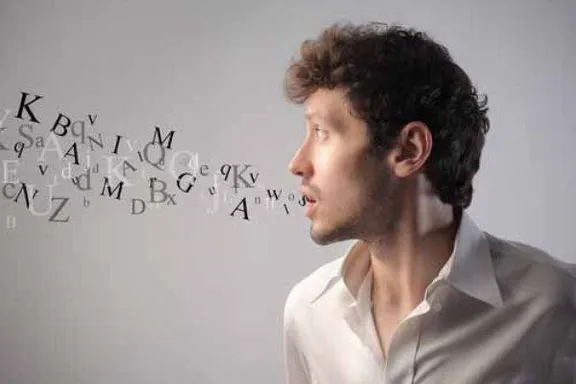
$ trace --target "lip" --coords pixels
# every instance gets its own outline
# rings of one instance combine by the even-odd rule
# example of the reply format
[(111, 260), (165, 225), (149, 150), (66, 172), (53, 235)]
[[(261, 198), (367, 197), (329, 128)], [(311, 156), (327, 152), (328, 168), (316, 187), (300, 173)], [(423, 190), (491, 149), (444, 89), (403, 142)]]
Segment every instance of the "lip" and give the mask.
[(317, 202), (308, 202), (306, 205), (306, 210), (305, 215), (309, 218), (316, 207)]
[(307, 190), (303, 188), (299, 188), (299, 190), (300, 194), (304, 196), (308, 202), (309, 201), (314, 200), (315, 203), (316, 201), (316, 200), (314, 196)]

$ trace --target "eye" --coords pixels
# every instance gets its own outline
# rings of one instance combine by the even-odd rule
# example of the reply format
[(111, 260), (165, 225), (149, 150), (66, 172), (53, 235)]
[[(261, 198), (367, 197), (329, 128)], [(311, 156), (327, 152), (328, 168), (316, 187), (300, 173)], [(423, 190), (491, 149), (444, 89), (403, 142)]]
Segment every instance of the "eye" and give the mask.
[(316, 127), (314, 128), (313, 129), (313, 130), (318, 138), (319, 135), (326, 135), (326, 131), (317, 127)]

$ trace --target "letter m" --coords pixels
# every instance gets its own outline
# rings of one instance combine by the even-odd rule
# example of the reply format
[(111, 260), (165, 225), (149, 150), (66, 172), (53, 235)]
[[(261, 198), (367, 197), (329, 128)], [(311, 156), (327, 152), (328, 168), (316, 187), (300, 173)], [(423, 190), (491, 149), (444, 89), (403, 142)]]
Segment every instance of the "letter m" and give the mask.
[(169, 149), (171, 149), (172, 140), (174, 135), (175, 131), (173, 130), (168, 133), (164, 139), (162, 139), (160, 128), (156, 126), (152, 142), (152, 144), (155, 144), (157, 139), (160, 146), (164, 146), (164, 142), (168, 140), (168, 144), (166, 147)]
[(124, 182), (123, 181), (116, 185), (116, 186), (113, 190), (110, 185), (108, 177), (104, 177), (104, 185), (101, 193), (101, 197), (105, 195), (106, 188), (108, 192), (108, 196), (110, 197), (118, 190), (116, 197), (116, 199), (120, 200), (121, 198), (121, 194)]

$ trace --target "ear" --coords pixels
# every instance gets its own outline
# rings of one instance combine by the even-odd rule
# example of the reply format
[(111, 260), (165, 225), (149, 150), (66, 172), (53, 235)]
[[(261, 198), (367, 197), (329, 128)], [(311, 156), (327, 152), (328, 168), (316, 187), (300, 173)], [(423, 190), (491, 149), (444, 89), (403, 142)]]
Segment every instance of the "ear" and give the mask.
[(404, 178), (409, 176), (415, 173), (421, 169), (430, 155), (433, 143), (431, 133), (427, 125), (422, 122), (416, 121), (407, 124), (403, 127), (398, 136), (395, 144), (388, 154), (387, 159), (389, 167), (396, 176)]

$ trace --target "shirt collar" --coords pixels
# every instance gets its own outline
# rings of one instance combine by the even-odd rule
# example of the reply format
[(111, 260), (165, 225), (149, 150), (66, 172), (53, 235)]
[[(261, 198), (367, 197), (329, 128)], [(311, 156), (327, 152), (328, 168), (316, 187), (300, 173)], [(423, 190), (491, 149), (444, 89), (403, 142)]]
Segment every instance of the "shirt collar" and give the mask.
[[(484, 232), (478, 228), (466, 211), (462, 211), (462, 216), (456, 236), (452, 254), (448, 260), (439, 272), (436, 278), (444, 280), (462, 292), (470, 296), (496, 307), (502, 306), (503, 300), (496, 278), (488, 241)], [(371, 269), (370, 256), (365, 242), (361, 240), (356, 240), (348, 248), (337, 267), (332, 270), (320, 292), (312, 298), (311, 302), (315, 302), (337, 282), (341, 280), (353, 297), (358, 297), (358, 292)]]

